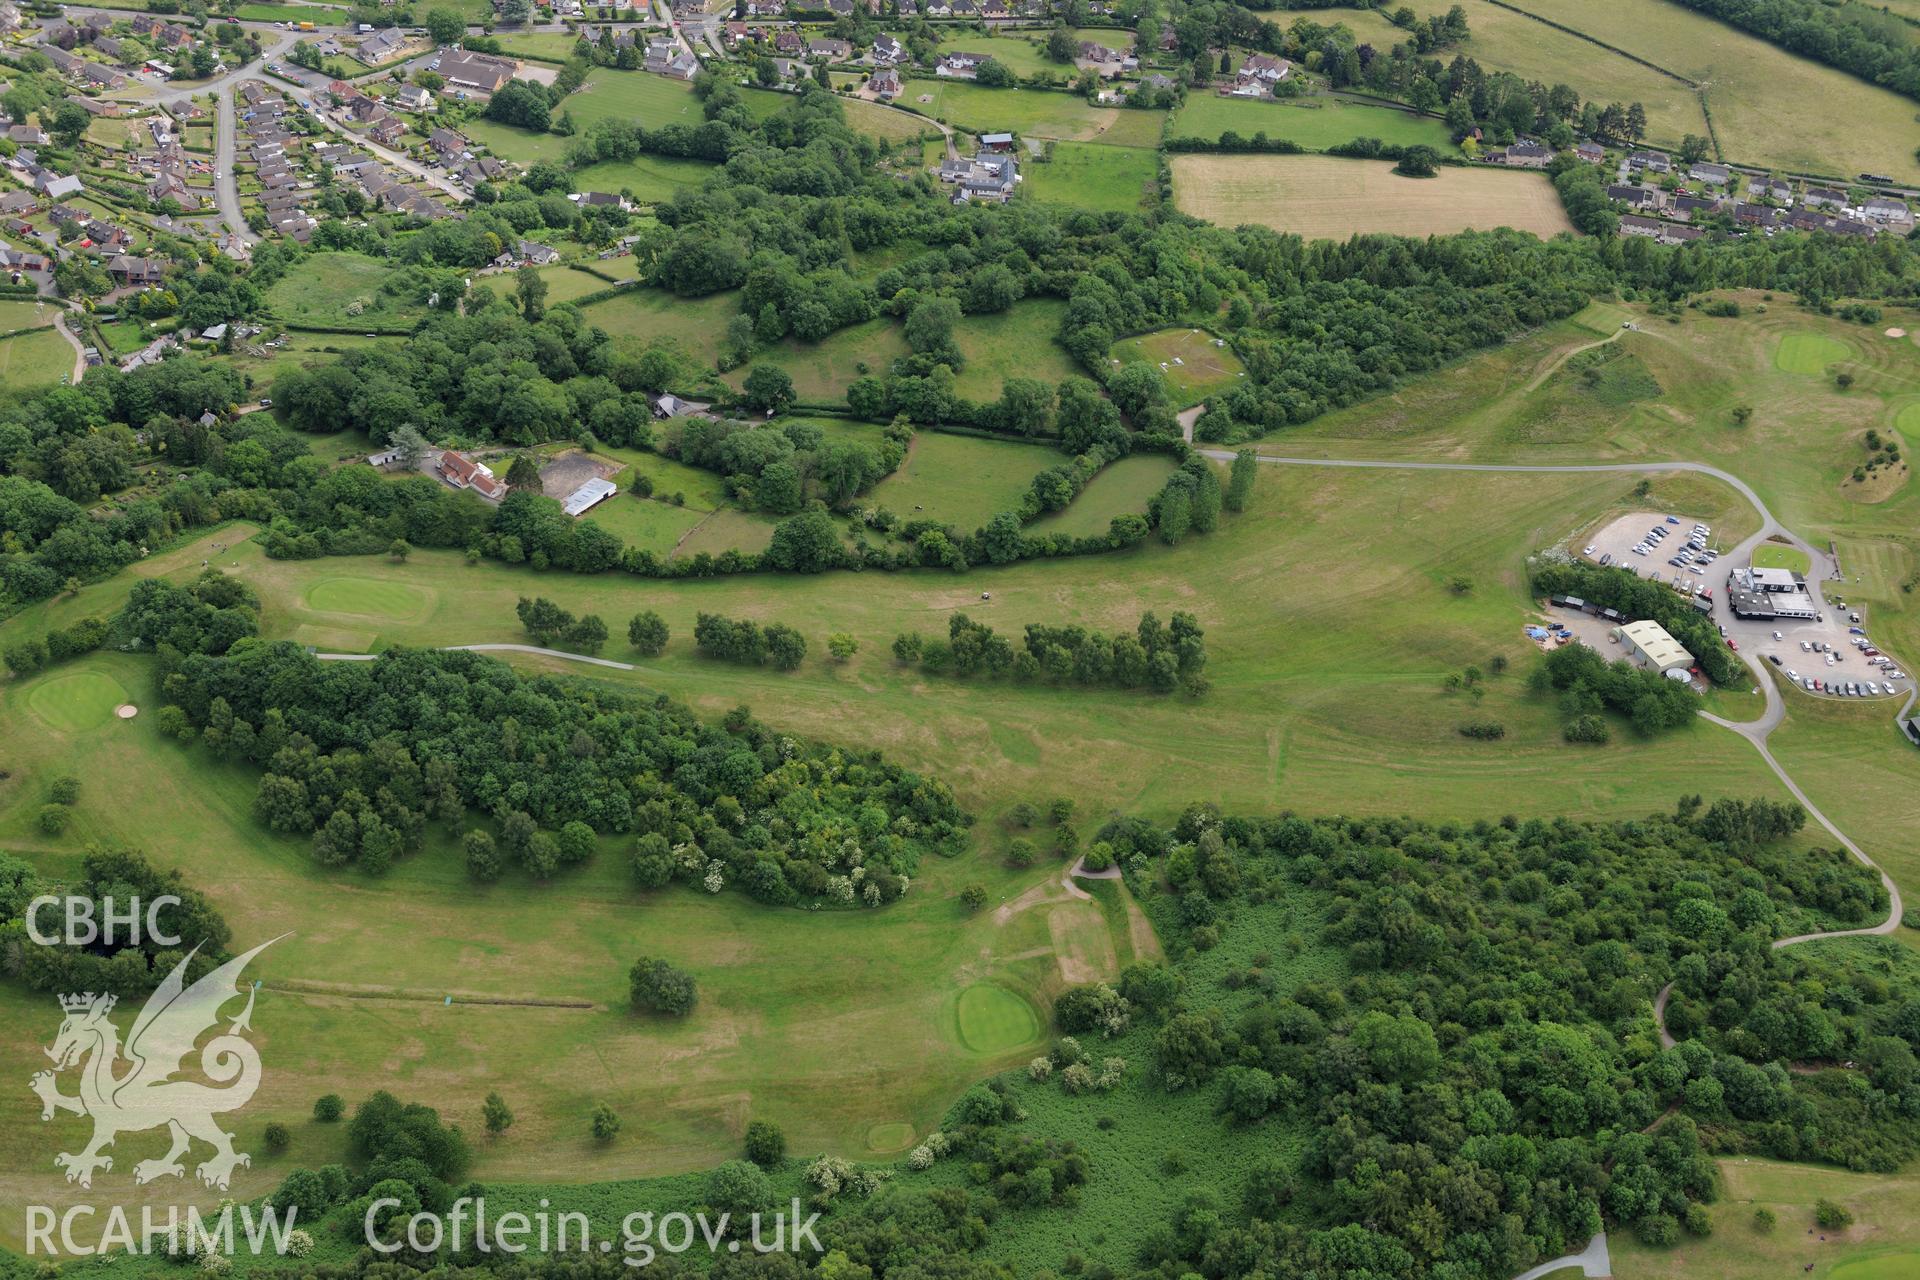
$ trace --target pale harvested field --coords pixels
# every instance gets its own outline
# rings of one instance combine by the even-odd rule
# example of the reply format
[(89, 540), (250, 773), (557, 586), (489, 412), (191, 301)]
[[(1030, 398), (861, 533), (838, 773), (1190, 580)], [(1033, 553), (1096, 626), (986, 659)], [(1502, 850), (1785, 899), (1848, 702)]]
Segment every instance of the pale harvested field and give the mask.
[(1176, 204), (1182, 211), (1223, 226), (1258, 224), (1312, 239), (1344, 239), (1359, 233), (1386, 233), (1416, 236), (1509, 226), (1545, 237), (1573, 229), (1554, 189), (1544, 174), (1443, 167), (1435, 178), (1413, 179), (1393, 174), (1391, 163), (1305, 155), (1177, 155), (1172, 158)]

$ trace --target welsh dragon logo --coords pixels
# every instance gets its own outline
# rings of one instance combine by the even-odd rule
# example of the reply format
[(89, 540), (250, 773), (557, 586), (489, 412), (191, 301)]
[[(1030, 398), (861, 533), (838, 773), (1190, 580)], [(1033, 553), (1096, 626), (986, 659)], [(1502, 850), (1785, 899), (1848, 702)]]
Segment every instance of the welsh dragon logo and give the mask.
[[(171, 1147), (164, 1157), (140, 1161), (133, 1168), (136, 1184), (184, 1174), (182, 1160), (195, 1138), (214, 1147), (214, 1156), (197, 1166), (199, 1179), (212, 1188), (227, 1189), (234, 1168), (250, 1165), (250, 1156), (236, 1151), (214, 1116), (246, 1105), (259, 1086), (262, 1071), (257, 1050), (241, 1033), (249, 1030), (255, 995), (248, 989), (246, 1008), (199, 1051), (200, 1071), (213, 1085), (178, 1078), (202, 1033), (219, 1021), (220, 1009), (239, 994), (235, 982), (250, 960), (278, 939), (272, 939), (218, 967), (187, 987), (184, 977), (192, 952), (158, 985), (134, 1021), (123, 1046), (109, 1016), (117, 1000), (112, 994), (72, 994), (59, 998), (65, 1016), (54, 1044), (45, 1051), (56, 1066), (33, 1076), (29, 1085), (42, 1101), (43, 1122), (62, 1110), (94, 1119), (92, 1140), (78, 1153), (61, 1153), (54, 1158), (70, 1182), (89, 1188), (95, 1170), (112, 1171), (112, 1158), (101, 1153), (121, 1134), (165, 1126), (170, 1130)], [(78, 1097), (59, 1093), (57, 1074), (80, 1066)]]

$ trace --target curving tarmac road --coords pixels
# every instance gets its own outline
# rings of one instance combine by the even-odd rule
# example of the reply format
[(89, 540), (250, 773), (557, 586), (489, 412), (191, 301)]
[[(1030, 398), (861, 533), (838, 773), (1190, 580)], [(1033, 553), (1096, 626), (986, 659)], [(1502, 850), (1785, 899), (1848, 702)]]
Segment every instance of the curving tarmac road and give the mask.
[[(1750, 486), (1733, 474), (1707, 464), (1692, 462), (1589, 464), (1501, 464), (1297, 458), (1255, 454), (1261, 463), (1339, 468), (1527, 473), (1636, 473), (1689, 472), (1713, 477), (1738, 491), (1760, 515), (1761, 528), (1728, 554), (1732, 562), (1749, 556), (1756, 545), (1770, 537), (1781, 537), (1809, 555), (1814, 572), (1808, 574), (1810, 589), (1818, 600), (1819, 569), (1832, 570), (1831, 560), (1784, 527)], [(1798, 935), (1773, 941), (1774, 949), (1825, 939), (1890, 934), (1900, 926), (1904, 908), (1898, 887), (1876, 863), (1819, 810), (1770, 752), (1768, 738), (1785, 717), (1785, 701), (1755, 652), (1740, 653), (1767, 699), (1765, 713), (1751, 723), (1733, 722), (1701, 711), (1702, 717), (1749, 740), (1782, 783), (1807, 812), (1861, 863), (1878, 873), (1890, 899), (1888, 919), (1870, 927)], [(1612, 1274), (1604, 1232), (1594, 1237), (1583, 1253), (1550, 1260), (1521, 1273), (1515, 1280), (1537, 1280), (1563, 1268), (1579, 1266), (1587, 1277), (1603, 1277)], [(1658, 993), (1654, 1002), (1655, 1024), (1663, 1047), (1672, 1048), (1676, 1042), (1665, 1027), (1664, 1012), (1672, 987), (1671, 982)], [(1197, 451), (1214, 460), (1233, 461), (1234, 452), (1214, 449)], [(1730, 615), (1724, 595), (1715, 601), (1715, 616), (1723, 621)], [(1895, 721), (1905, 716), (1920, 693), (1919, 688), (1909, 694)]]
[[(1818, 581), (1823, 567), (1831, 571), (1831, 560), (1782, 525), (1751, 486), (1732, 473), (1704, 463), (1684, 461), (1594, 464), (1506, 464), (1302, 458), (1255, 454), (1261, 463), (1332, 468), (1562, 474), (1645, 473), (1687, 472), (1716, 478), (1742, 495), (1760, 516), (1760, 528), (1729, 553), (1730, 562), (1749, 557), (1755, 546), (1770, 537), (1780, 537), (1808, 554), (1814, 571), (1808, 575), (1810, 589), (1818, 600)], [(1899, 927), (1904, 908), (1898, 887), (1876, 863), (1820, 811), (1769, 750), (1768, 739), (1785, 717), (1784, 698), (1756, 652), (1740, 653), (1766, 699), (1766, 710), (1758, 720), (1743, 724), (1700, 712), (1708, 720), (1749, 740), (1797, 802), (1855, 858), (1878, 873), (1891, 901), (1888, 919), (1871, 927), (1801, 935), (1774, 942), (1775, 948), (1828, 938), (1889, 934)], [(1724, 622), (1731, 617), (1724, 595), (1714, 601), (1714, 616)], [(1197, 451), (1214, 460), (1233, 461), (1233, 451), (1213, 449)], [(1911, 693), (1899, 716), (1912, 705), (1918, 692)]]

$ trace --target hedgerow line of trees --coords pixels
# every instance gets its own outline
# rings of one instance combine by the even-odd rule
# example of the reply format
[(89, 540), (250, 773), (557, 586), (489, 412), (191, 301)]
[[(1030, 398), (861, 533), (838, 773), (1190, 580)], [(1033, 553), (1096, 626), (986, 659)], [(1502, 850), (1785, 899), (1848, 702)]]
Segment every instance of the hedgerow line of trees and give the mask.
[(1165, 625), (1151, 611), (1142, 616), (1135, 630), (1109, 636), (1078, 626), (1027, 625), (1020, 650), (989, 626), (958, 612), (951, 618), (946, 639), (902, 632), (891, 644), (896, 661), (932, 672), (965, 677), (1009, 677), (1025, 682), (1045, 681), (1171, 692), (1184, 689), (1191, 696), (1200, 697), (1210, 687), (1203, 673), (1207, 658), (1202, 628), (1191, 614), (1176, 611)]

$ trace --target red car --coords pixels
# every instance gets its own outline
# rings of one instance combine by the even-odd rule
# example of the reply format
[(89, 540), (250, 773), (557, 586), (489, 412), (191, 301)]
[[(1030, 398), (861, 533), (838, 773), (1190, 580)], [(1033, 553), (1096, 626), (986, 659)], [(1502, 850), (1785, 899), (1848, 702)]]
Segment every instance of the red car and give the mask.
[(1737, 652), (1738, 650), (1737, 640), (1729, 638), (1727, 642), (1730, 649)]

